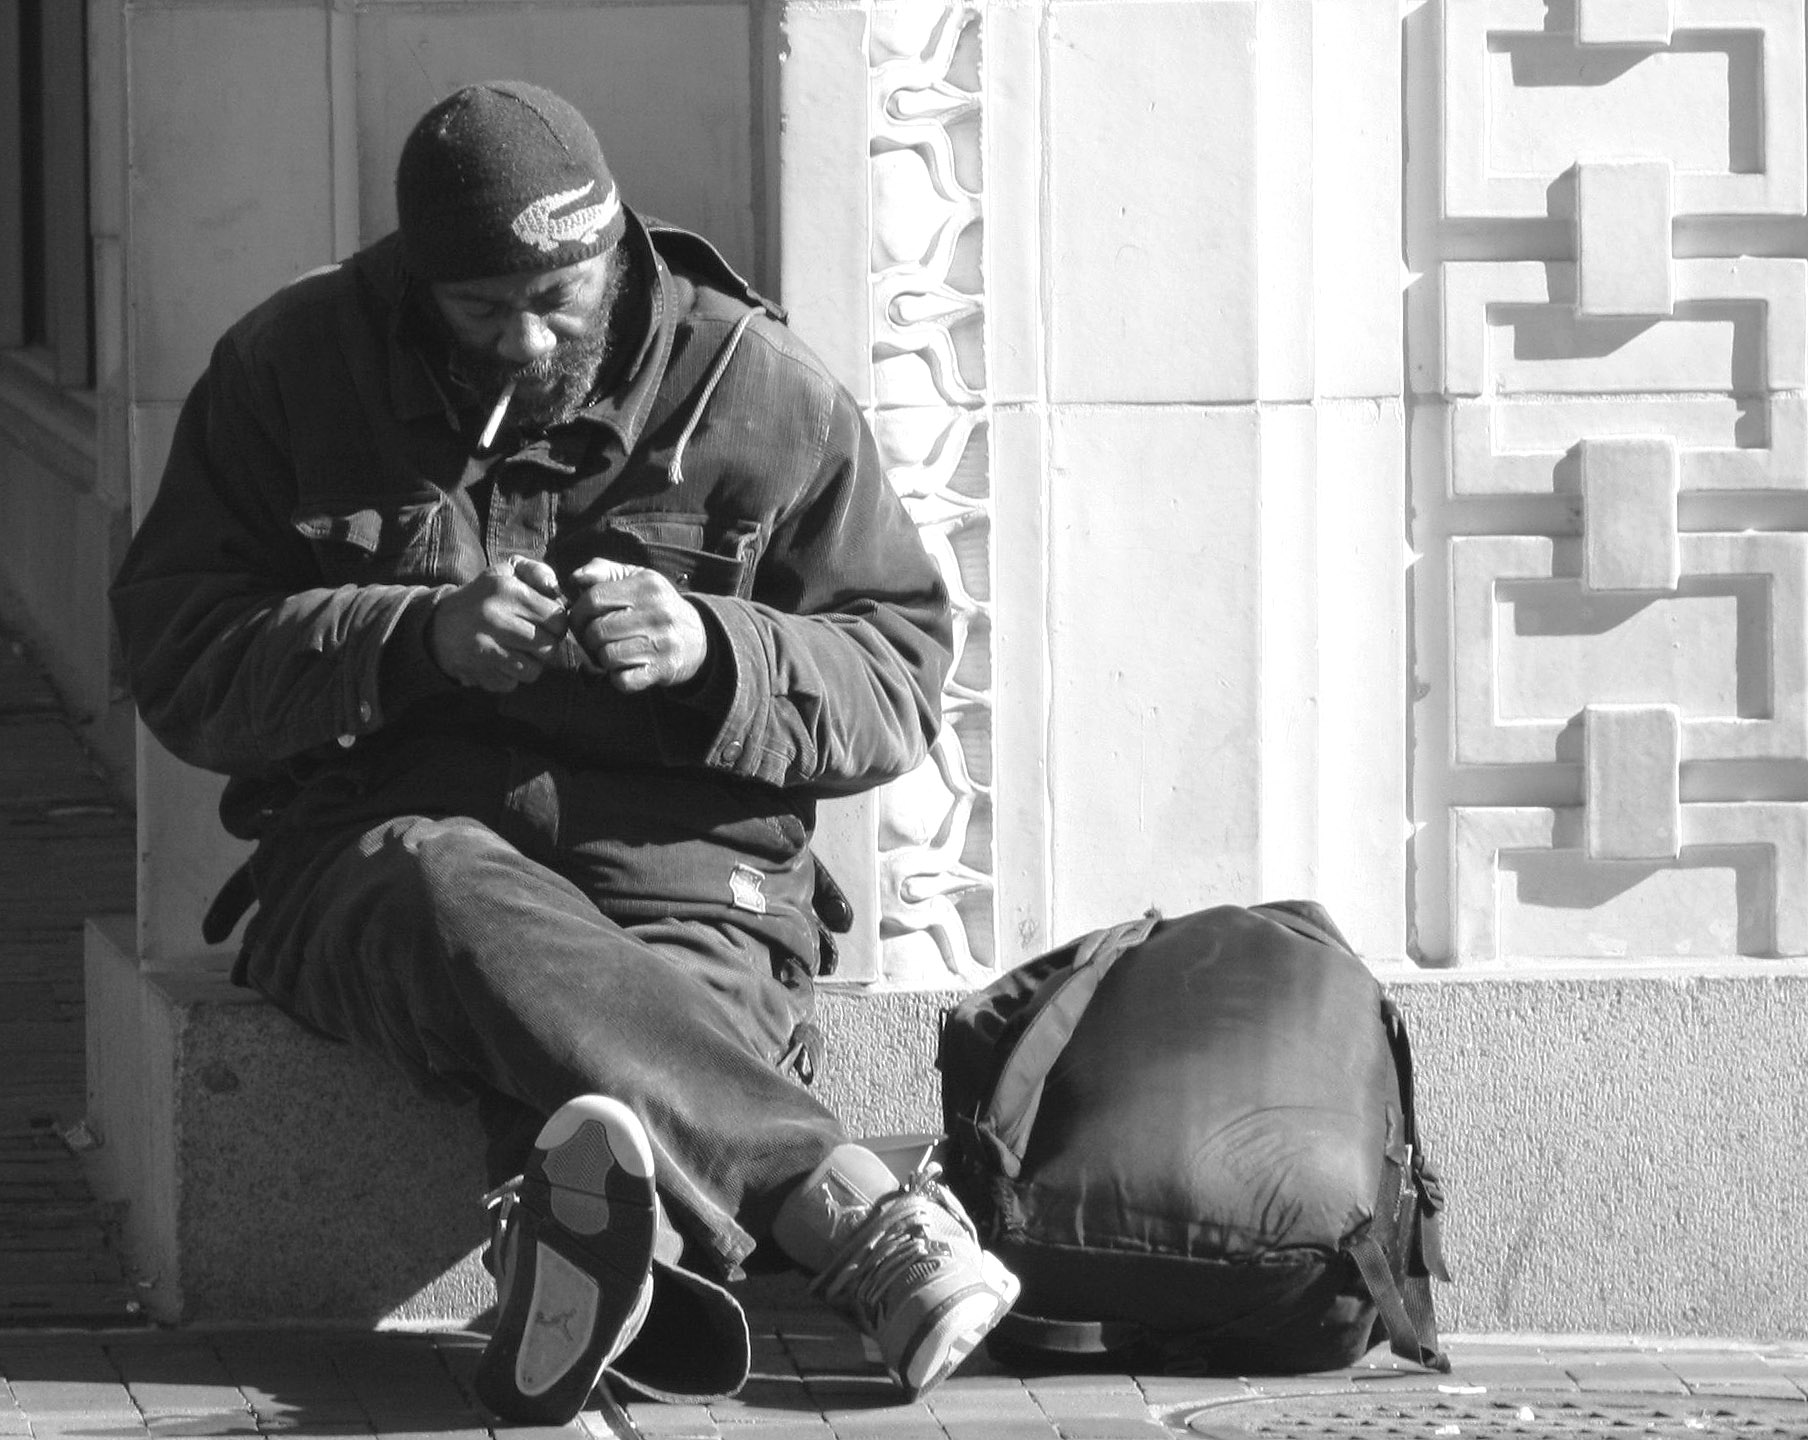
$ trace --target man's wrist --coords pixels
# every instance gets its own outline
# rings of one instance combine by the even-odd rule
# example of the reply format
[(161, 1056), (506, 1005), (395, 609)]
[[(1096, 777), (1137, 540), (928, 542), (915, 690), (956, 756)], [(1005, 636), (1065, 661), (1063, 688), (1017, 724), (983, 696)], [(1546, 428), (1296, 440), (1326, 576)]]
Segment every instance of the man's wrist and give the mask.
[(440, 601), (451, 592), (452, 587), (441, 587), (410, 599), (384, 646), (379, 673), (379, 691), (386, 714), (398, 714), (416, 701), (459, 688), (457, 681), (443, 669), (433, 651), (431, 640), (432, 625)]
[(689, 707), (714, 713), (725, 713), (732, 694), (733, 680), (732, 666), (723, 660), (729, 643), (716, 617), (708, 606), (698, 604), (686, 597), (692, 611), (698, 616), (703, 634), (703, 658), (696, 671), (687, 679), (666, 688), (671, 698)]

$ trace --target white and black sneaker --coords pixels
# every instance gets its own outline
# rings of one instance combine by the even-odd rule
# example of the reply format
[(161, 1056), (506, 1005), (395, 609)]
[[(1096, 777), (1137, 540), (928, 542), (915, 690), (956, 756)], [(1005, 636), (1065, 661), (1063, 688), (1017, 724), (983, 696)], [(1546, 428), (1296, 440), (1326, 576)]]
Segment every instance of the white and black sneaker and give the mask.
[(587, 1094), (564, 1104), (541, 1128), (524, 1174), (485, 1198), (498, 1211), (492, 1263), (498, 1278), (497, 1321), (476, 1373), (477, 1397), (494, 1413), (509, 1421), (563, 1425), (584, 1407), (604, 1370), (636, 1337), (646, 1316), (653, 1292), (652, 1263), (658, 1219), (651, 1146), (639, 1120), (625, 1104), (604, 1096)]
[(818, 1271), (811, 1290), (850, 1318), (873, 1343), (886, 1367), (910, 1400), (921, 1397), (947, 1377), (1010, 1310), (1020, 1290), (1018, 1279), (979, 1242), (976, 1230), (957, 1199), (939, 1180), (939, 1167), (927, 1159), (900, 1185), (871, 1151), (851, 1144), (837, 1148), (786, 1200), (775, 1226), (775, 1236), (786, 1251)]

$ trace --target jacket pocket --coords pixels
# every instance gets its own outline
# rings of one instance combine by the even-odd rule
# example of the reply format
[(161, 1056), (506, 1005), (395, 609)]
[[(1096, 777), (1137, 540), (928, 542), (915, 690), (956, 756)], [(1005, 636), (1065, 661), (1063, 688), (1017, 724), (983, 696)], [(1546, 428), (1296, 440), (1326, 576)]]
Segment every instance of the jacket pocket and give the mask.
[(336, 500), (330, 498), (304, 503), (291, 515), (291, 525), (311, 544), (324, 577), (331, 583), (371, 583), (424, 581), (433, 578), (447, 506), (444, 497), (436, 493), (390, 499), (365, 496)]
[(740, 520), (716, 527), (707, 516), (657, 512), (609, 516), (597, 541), (597, 556), (656, 570), (679, 590), (745, 598), (752, 590), (755, 569), (763, 544), (763, 531), (757, 521)]

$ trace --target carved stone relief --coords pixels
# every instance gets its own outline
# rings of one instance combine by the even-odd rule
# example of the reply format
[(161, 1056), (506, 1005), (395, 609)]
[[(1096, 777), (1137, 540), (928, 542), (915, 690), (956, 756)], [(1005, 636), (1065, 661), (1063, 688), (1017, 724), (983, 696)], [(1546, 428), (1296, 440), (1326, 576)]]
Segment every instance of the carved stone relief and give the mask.
[(883, 978), (891, 984), (928, 985), (983, 983), (994, 964), (991, 760), (993, 694), (990, 647), (991, 499), (986, 443), (987, 416), (982, 241), (980, 10), (968, 3), (878, 6), (869, 30), (873, 428), (889, 475), (946, 580), (954, 611), (954, 661), (942, 699), (945, 729), (923, 766), (879, 793), (879, 865)]
[(1798, 0), (1571, 0), (1448, 0), (1418, 21), (1417, 80), (1438, 85), (1437, 184), (1410, 225), (1416, 285), (1414, 503), (1420, 691), (1415, 762), (1419, 928), (1430, 961), (1808, 954), (1808, 911), (1799, 879), (1808, 860), (1808, 679), (1802, 663), (1808, 576), (1803, 364), (1808, 286), (1798, 224), (1807, 212), (1803, 10)]

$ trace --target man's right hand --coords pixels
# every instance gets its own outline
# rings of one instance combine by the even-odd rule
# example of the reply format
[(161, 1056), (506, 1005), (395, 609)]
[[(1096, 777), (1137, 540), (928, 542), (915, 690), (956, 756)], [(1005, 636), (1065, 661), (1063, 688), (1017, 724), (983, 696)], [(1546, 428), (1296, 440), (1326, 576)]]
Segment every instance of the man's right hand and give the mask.
[(437, 602), (425, 633), (431, 657), (447, 675), (461, 684), (503, 694), (538, 678), (566, 631), (566, 609), (555, 572), (541, 561), (517, 558), (497, 563)]

